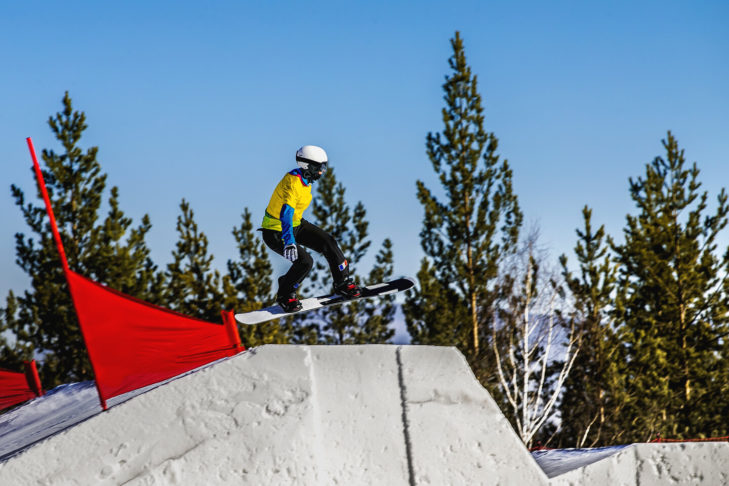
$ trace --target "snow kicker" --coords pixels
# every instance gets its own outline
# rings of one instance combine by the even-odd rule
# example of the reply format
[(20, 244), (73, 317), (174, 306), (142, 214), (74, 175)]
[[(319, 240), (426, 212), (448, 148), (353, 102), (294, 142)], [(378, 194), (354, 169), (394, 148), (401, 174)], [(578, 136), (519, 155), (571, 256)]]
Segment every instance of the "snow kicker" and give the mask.
[[(639, 444), (601, 453), (603, 457), (573, 458), (571, 468), (554, 453), (550, 459), (552, 467), (547, 475), (528, 452), (490, 396), (476, 380), (462, 355), (454, 348), (418, 346), (281, 346), (258, 347), (222, 360), (145, 391), (104, 411), (88, 411), (66, 399), (62, 416), (67, 417), (70, 425), (55, 424), (57, 432), (0, 460), (0, 484), (188, 485), (287, 484), (415, 485), (428, 484), (475, 485), (483, 484), (534, 485), (622, 484), (627, 485), (694, 484), (727, 484), (729, 444)], [(13, 411), (14, 422), (23, 422), (24, 409), (50, 408), (59, 390)], [(19, 440), (24, 432), (0, 421), (0, 446), (8, 436)], [(31, 419), (32, 425), (53, 420), (53, 409)], [(93, 393), (77, 393), (66, 398), (79, 398)]]

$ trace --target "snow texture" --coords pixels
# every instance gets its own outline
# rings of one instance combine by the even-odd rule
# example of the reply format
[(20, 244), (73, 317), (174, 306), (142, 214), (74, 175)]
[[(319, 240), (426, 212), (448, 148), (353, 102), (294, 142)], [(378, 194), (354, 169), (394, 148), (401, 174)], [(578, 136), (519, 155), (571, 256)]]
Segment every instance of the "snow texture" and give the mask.
[(729, 484), (729, 443), (643, 444), (611, 448), (536, 452), (530, 455), (488, 393), (479, 385), (462, 355), (454, 348), (411, 346), (264, 346), (217, 362), (170, 381), (117, 398), (107, 412), (101, 411), (93, 382), (65, 385), (0, 417), (0, 485), (222, 485), (226, 484), (419, 485), (583, 485)]
[(532, 455), (548, 477), (552, 478), (562, 474), (588, 465), (614, 455), (627, 446), (616, 446), (612, 447), (577, 449), (566, 449), (540, 450), (532, 452)]
[(642, 444), (634, 444), (623, 448), (606, 459), (584, 467), (568, 472), (553, 479), (551, 484), (557, 486), (606, 485), (622, 486), (626, 485), (647, 486), (690, 485), (729, 485), (729, 442), (706, 443)]
[(102, 411), (93, 381), (60, 386), (49, 392), (45, 396), (34, 399), (23, 406), (12, 410), (0, 416), (0, 460), (6, 459), (36, 442), (70, 426), (80, 422)]

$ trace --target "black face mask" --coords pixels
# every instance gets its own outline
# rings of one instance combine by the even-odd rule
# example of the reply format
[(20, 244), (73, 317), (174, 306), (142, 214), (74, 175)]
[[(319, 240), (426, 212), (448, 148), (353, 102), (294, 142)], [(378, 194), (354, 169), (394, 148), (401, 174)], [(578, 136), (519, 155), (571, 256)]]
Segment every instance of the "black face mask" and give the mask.
[(327, 162), (319, 163), (308, 161), (308, 167), (302, 170), (303, 176), (307, 179), (311, 181), (315, 181), (319, 180), (321, 176), (327, 169)]

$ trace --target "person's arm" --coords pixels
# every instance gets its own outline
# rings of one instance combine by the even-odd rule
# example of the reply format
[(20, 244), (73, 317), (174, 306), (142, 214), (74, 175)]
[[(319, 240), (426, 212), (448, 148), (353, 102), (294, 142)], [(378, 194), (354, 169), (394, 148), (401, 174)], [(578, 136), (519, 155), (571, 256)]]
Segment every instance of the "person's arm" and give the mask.
[(282, 230), (282, 238), (285, 246), (294, 245), (296, 244), (293, 231), (293, 224), (294, 208), (287, 204), (283, 204), (281, 210), (279, 217), (281, 222)]
[(293, 184), (294, 180), (293, 176), (287, 175), (282, 182), (283, 198), (282, 205), (279, 216), (279, 220), (281, 221), (282, 235), (284, 246), (283, 256), (287, 259), (293, 262), (297, 260), (298, 256), (296, 241), (295, 242), (293, 227), (294, 208), (297, 203), (298, 196)]

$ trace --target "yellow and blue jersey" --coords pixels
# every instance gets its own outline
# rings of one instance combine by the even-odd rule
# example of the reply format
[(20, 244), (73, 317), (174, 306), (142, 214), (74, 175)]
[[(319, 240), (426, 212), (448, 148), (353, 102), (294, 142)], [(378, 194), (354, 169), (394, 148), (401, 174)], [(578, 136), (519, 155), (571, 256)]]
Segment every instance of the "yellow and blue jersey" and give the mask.
[(298, 168), (286, 174), (275, 188), (265, 213), (262, 225), (262, 229), (268, 229), (282, 232), (282, 237), (286, 245), (294, 244), (293, 228), (300, 225), (304, 212), (312, 202), (311, 185), (302, 175)]

